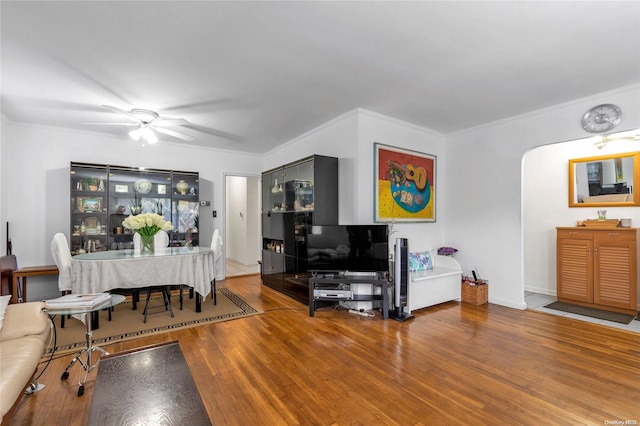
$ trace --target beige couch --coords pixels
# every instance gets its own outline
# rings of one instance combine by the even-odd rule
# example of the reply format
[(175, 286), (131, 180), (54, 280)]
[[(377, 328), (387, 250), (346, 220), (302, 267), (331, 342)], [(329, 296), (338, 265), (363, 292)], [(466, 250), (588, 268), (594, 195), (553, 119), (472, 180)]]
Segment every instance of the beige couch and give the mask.
[(50, 322), (47, 315), (42, 310), (44, 304), (40, 302), (30, 302), (26, 303), (8, 305), (0, 331), (0, 408), (2, 418), (11, 410), (24, 393), (38, 367), (38, 363), (48, 342), (50, 331)]

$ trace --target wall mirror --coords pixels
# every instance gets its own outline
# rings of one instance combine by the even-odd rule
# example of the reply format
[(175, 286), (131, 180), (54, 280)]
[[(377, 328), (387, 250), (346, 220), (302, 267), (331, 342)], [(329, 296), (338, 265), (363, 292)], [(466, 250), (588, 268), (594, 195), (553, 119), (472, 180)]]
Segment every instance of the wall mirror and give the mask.
[(569, 207), (596, 207), (607, 206), (611, 207), (628, 206), (640, 206), (640, 195), (637, 190), (640, 179), (640, 152), (630, 152), (569, 160)]

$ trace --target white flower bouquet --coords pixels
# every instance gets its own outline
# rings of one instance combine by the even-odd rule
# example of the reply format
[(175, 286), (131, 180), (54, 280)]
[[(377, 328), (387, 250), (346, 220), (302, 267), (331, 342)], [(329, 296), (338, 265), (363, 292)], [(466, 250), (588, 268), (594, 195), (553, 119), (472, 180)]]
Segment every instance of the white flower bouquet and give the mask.
[(154, 213), (146, 213), (142, 214), (128, 216), (123, 222), (123, 226), (138, 233), (142, 236), (153, 236), (161, 230), (168, 231), (173, 229), (173, 225), (164, 219), (161, 215)]

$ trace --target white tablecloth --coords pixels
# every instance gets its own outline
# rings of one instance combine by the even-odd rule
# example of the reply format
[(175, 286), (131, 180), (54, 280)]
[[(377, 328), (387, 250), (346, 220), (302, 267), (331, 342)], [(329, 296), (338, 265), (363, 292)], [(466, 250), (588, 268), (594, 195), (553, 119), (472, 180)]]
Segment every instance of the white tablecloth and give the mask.
[(138, 288), (161, 285), (186, 285), (194, 288), (196, 292), (204, 298), (210, 293), (210, 283), (215, 278), (214, 261), (214, 253), (210, 248), (202, 247), (176, 247), (158, 250), (154, 255), (141, 255), (131, 250), (118, 250), (99, 252), (77, 255), (72, 258), (71, 269), (72, 293), (91, 293), (102, 292), (118, 288)]

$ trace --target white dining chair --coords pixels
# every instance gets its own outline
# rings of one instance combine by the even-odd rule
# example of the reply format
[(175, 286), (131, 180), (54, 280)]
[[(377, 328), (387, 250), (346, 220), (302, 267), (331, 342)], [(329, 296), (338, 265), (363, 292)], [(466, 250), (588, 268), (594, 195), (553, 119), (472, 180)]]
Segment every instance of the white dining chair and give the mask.
[[(58, 285), (59, 291), (63, 294), (71, 293), (72, 289), (71, 282), (71, 254), (66, 236), (62, 233), (56, 233), (53, 238), (50, 248), (55, 263), (58, 269)], [(82, 314), (78, 315), (74, 315), (73, 317), (85, 323), (85, 318), (86, 314)], [(64, 328), (65, 315), (61, 315), (61, 328)]]
[[(166, 249), (169, 245), (169, 237), (166, 231), (161, 230), (157, 232), (154, 236), (154, 249), (159, 250)], [(136, 232), (133, 236), (134, 253), (135, 252), (139, 253), (141, 249), (141, 239), (140, 235)]]
[(59, 271), (58, 282), (58, 288), (63, 293), (72, 291), (71, 282), (71, 255), (66, 236), (62, 233), (56, 233), (51, 243), (51, 253), (55, 263)]
[(216, 278), (220, 264), (220, 262), (223, 256), (223, 252), (222, 247), (223, 243), (218, 229), (216, 229), (213, 235), (211, 244), (211, 248), (214, 253), (214, 277), (211, 283), (211, 289), (214, 305), (217, 303), (216, 294)]
[[(219, 265), (222, 258), (222, 247), (223, 243), (218, 229), (216, 229), (213, 235), (210, 247), (214, 254), (214, 274), (213, 279), (210, 284), (211, 284), (211, 290), (213, 302), (214, 306), (217, 304), (216, 289), (216, 278)], [(183, 304), (183, 292), (184, 286), (181, 284), (179, 296), (180, 304), (180, 310), (182, 310)], [(190, 297), (192, 297), (192, 293), (193, 289), (190, 288)]]

